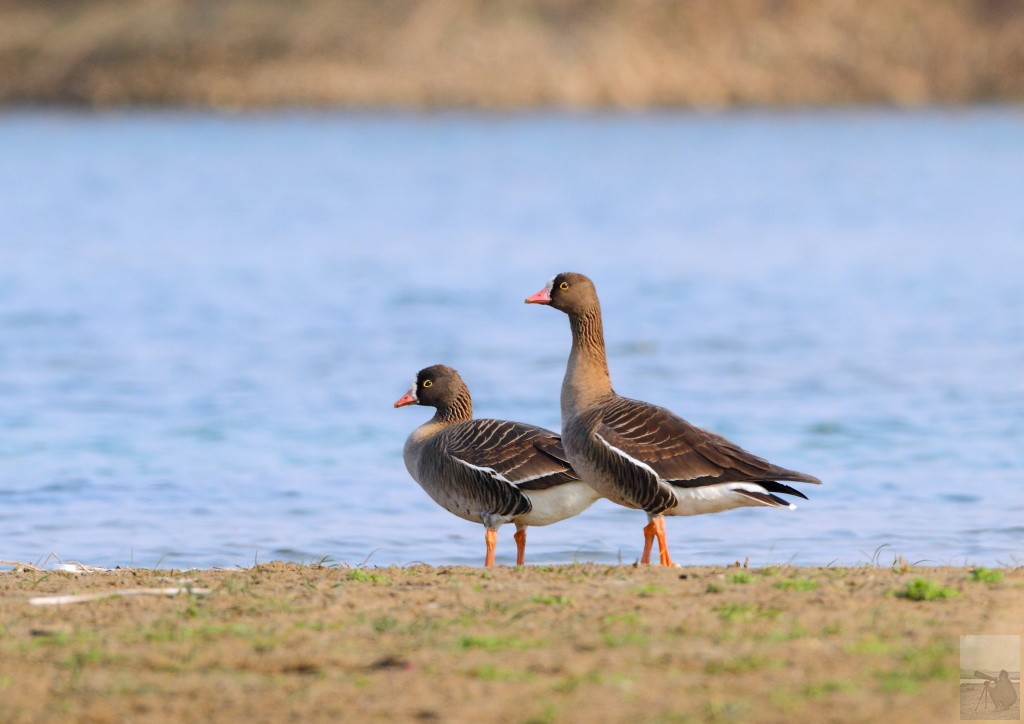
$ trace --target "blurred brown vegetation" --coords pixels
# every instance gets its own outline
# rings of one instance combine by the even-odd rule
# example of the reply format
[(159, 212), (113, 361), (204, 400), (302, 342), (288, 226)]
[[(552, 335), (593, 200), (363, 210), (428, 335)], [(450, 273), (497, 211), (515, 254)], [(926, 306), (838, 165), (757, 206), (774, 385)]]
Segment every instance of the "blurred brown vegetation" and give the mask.
[(1024, 0), (4, 0), (0, 0), (0, 103), (45, 103), (94, 105), (159, 104), (237, 107), (295, 105), (390, 107), (716, 107), (742, 105), (798, 106), (867, 103), (906, 105), (1024, 101)]

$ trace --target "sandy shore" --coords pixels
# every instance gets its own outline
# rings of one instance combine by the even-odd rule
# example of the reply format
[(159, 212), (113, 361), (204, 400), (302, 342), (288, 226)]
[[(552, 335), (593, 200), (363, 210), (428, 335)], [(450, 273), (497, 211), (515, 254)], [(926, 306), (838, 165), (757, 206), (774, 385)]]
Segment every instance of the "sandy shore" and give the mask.
[(411, 0), (403, 3), (374, 0), (261, 0), (197, 0), (133, 2), (122, 0), (0, 0), (0, 103), (47, 103), (93, 105), (179, 105), (229, 107), (317, 106), (415, 108), (458, 107), (513, 109), (533, 107), (624, 108), (847, 105), (857, 103), (920, 105), (1024, 101), (1024, 4), (1005, 0), (778, 0), (634, 0), (619, 2), (568, 2), (564, 0)]
[[(130, 570), (78, 575), (40, 571), (0, 573), (0, 696), (5, 722), (56, 718), (95, 722), (183, 720), (313, 721), (396, 720), (482, 721), (939, 720), (958, 718), (958, 636), (973, 633), (1018, 633), (1024, 620), (1024, 569), (1008, 570), (1000, 583), (978, 583), (962, 568), (721, 568), (695, 567), (664, 569), (594, 565), (484, 569), (430, 567), (358, 569), (275, 563), (245, 570), (181, 571)], [(132, 587), (207, 587), (209, 594), (166, 597), (116, 597), (59, 606), (30, 606), (30, 598), (58, 594), (115, 593)], [(917, 601), (897, 596), (916, 578), (928, 578), (953, 596)]]

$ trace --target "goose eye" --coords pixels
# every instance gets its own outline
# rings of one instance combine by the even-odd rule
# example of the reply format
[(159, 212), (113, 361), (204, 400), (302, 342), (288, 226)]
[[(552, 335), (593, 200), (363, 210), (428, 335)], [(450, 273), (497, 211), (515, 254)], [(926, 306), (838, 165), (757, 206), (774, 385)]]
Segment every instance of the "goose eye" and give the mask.
[(568, 282), (563, 281), (559, 284), (559, 288), (562, 290), (568, 289), (569, 285)]
[(432, 386), (432, 381), (428, 379), (423, 381), (422, 385), (425, 389)]

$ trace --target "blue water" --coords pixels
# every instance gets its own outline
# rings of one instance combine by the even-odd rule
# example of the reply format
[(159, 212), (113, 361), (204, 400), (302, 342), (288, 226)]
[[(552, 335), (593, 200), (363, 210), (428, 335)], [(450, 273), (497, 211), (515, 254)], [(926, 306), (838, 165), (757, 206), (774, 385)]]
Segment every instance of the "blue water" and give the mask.
[[(5, 112), (0, 118), (0, 560), (40, 561), (50, 554), (94, 565), (232, 566), (276, 559), (382, 563), (480, 564), (483, 532), (435, 506), (406, 474), (400, 453), (407, 433), (430, 415), (426, 408), (391, 408), (419, 367), (443, 361), (461, 370), (474, 395), (477, 413), (558, 427), (558, 392), (570, 339), (564, 315), (521, 302), (559, 270), (585, 271), (602, 294), (613, 381), (619, 393), (660, 403), (780, 464), (824, 479), (796, 511), (753, 509), (667, 521), (674, 557), (685, 563), (857, 563), (903, 555), (914, 563), (1021, 563), (1024, 548), (1024, 109), (617, 115), (426, 115)], [(641, 547), (643, 514), (601, 502), (579, 518), (529, 532), (529, 562), (635, 561)], [(511, 530), (499, 539), (499, 564), (513, 561)]]

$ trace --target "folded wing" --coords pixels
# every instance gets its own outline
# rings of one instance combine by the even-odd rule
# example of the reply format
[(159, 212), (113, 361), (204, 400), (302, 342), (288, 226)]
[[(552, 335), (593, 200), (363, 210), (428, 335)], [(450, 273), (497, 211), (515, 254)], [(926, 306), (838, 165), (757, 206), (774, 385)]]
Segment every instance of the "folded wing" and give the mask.
[(670, 492), (662, 483), (678, 488), (691, 488), (733, 482), (756, 482), (770, 493), (786, 493), (806, 497), (790, 486), (777, 482), (781, 480), (820, 484), (815, 477), (777, 466), (744, 450), (725, 438), (692, 425), (668, 410), (645, 402), (619, 397), (603, 408), (600, 422), (596, 426), (598, 441), (611, 453), (619, 457), (622, 465), (629, 473), (619, 480), (628, 487), (637, 504), (651, 511), (667, 503), (663, 500)]
[(440, 448), (430, 457), (441, 462), (444, 469), (437, 471), (449, 481), (449, 488), (464, 501), (489, 514), (503, 516), (519, 515), (529, 512), (532, 506), (524, 491), (541, 490), (579, 479), (567, 461), (558, 435), (542, 428), (509, 421), (479, 419), (453, 426), (431, 442)]

